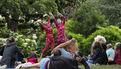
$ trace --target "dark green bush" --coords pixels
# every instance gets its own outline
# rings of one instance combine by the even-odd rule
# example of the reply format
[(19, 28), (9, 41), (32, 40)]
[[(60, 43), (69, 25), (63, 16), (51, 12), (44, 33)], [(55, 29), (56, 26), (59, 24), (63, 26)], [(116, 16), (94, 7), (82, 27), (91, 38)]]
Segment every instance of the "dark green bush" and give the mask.
[(85, 55), (88, 55), (90, 53), (92, 42), (94, 41), (94, 37), (98, 36), (96, 35), (101, 35), (105, 37), (107, 41), (106, 44), (111, 43), (114, 45), (116, 42), (120, 42), (121, 40), (121, 35), (120, 37), (121, 33), (121, 29), (120, 29), (117, 27), (111, 26), (107, 28), (101, 28), (95, 32), (91, 34), (88, 38), (84, 40), (82, 45), (84, 49), (83, 50), (85, 51), (83, 51)]
[(90, 2), (84, 2), (86, 3), (81, 3), (80, 7), (76, 10), (75, 11), (73, 15), (72, 20), (67, 22), (66, 24), (67, 24), (69, 28), (67, 29), (70, 31), (74, 33), (77, 33), (82, 34), (86, 37), (88, 37), (91, 33), (95, 32), (98, 28), (97, 29), (98, 24), (100, 26), (106, 26), (106, 21), (105, 16), (101, 14), (100, 10), (98, 10), (94, 7), (93, 6)]

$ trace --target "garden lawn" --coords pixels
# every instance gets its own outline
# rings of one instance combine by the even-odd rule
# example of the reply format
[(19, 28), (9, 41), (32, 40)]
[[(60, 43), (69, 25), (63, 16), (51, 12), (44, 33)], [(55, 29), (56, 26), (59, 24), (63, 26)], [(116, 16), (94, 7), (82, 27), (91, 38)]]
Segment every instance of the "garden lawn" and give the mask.
[[(121, 65), (104, 65), (98, 66), (100, 65), (96, 66), (91, 66), (91, 69), (121, 69)], [(86, 69), (82, 66), (80, 66), (81, 69)]]

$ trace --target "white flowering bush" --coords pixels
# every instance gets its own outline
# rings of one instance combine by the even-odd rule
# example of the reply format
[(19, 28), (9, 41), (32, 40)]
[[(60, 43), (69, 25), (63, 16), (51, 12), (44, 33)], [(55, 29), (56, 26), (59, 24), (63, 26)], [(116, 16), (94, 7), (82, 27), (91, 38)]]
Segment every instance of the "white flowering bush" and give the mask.
[[(15, 36), (16, 40), (16, 42), (20, 49), (21, 48), (22, 49), (24, 54), (27, 55), (29, 52), (33, 51), (37, 48), (37, 44), (36, 41), (37, 37), (34, 33), (34, 35), (30, 35), (26, 36), (22, 35), (17, 35)], [(33, 39), (33, 37), (34, 37), (34, 38)]]
[(0, 42), (6, 44), (9, 37), (12, 36), (15, 38), (17, 46), (22, 49), (23, 53), (26, 55), (30, 52), (36, 50), (37, 46), (37, 42), (36, 41), (37, 37), (36, 34), (28, 35), (26, 36), (22, 34), (16, 32), (16, 33), (9, 30), (5, 28), (1, 29), (0, 30)]
[(6, 38), (0, 38), (0, 41), (1, 45), (5, 45), (5, 44), (7, 40)]

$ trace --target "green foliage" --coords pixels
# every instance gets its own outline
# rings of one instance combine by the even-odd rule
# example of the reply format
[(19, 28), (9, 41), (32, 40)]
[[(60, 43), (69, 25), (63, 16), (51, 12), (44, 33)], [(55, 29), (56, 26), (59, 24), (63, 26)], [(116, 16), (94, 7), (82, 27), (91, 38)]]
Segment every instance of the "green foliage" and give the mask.
[(109, 25), (115, 25), (116, 26), (121, 25), (120, 21), (121, 23), (121, 18), (120, 13), (121, 15), (121, 9), (120, 11), (121, 7), (121, 0), (91, 0), (96, 8), (101, 10), (102, 14), (104, 14), (106, 17), (106, 19), (109, 19)]
[(10, 30), (6, 28), (2, 28), (1, 30), (0, 28), (0, 42), (5, 43), (3, 44), (7, 43), (7, 39), (11, 36), (13, 36), (15, 38), (17, 46), (21, 49), (22, 49), (22, 51), (25, 55), (26, 57), (31, 51), (35, 51), (37, 47), (36, 38), (37, 40), (37, 38), (36, 34), (28, 35), (26, 35), (26, 36), (19, 33), (20, 34), (10, 31)]
[(69, 6), (74, 7), (75, 6), (80, 2), (82, 1), (76, 0), (55, 0), (56, 3), (58, 7), (58, 10), (61, 12), (63, 12), (65, 7)]
[(78, 44), (78, 46), (79, 50), (83, 51), (83, 47), (80, 45), (82, 44), (84, 39), (85, 39), (83, 35), (73, 33), (67, 30), (64, 32), (66, 32), (66, 36), (71, 35), (72, 35), (73, 38), (75, 38)]
[(14, 31), (16, 32), (18, 28), (18, 22), (19, 24), (22, 20), (23, 23), (26, 23), (32, 20), (36, 20), (42, 18), (42, 15), (51, 11), (53, 12), (57, 12), (57, 8), (58, 8), (54, 0), (0, 0), (0, 10), (1, 8), (0, 13), (1, 16), (2, 14), (3, 18), (4, 16), (7, 23), (7, 27), (13, 31)]
[(10, 32), (12, 32), (8, 29), (3, 27), (4, 28), (0, 28), (0, 38), (8, 38), (10, 36)]
[(90, 53), (92, 42), (93, 44), (94, 38), (95, 37), (98, 35), (101, 35), (105, 37), (107, 41), (106, 43), (112, 43), (113, 45), (117, 42), (121, 42), (121, 35), (120, 37), (121, 33), (121, 29), (120, 29), (117, 27), (111, 26), (107, 28), (103, 28), (103, 27), (91, 34), (88, 38), (84, 40), (82, 46), (84, 47), (84, 51), (83, 51), (85, 55), (88, 55)]
[(106, 24), (105, 16), (100, 14), (102, 13), (98, 10), (95, 9), (97, 8), (94, 8), (92, 4), (87, 2), (83, 3), (82, 2), (80, 8), (79, 8), (76, 10), (75, 11), (73, 15), (73, 16), (72, 20), (67, 22), (68, 26), (68, 30), (69, 30), (75, 33), (79, 33), (84, 35), (86, 37), (95, 31), (96, 31), (98, 25), (101, 26), (105, 26)]

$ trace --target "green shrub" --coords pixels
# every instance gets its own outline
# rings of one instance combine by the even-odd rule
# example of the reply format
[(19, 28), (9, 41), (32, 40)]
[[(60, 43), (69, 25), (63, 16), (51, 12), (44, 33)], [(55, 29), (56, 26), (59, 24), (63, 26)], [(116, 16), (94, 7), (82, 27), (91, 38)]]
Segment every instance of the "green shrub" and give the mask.
[(105, 16), (101, 14), (101, 12), (94, 7), (93, 6), (90, 2), (84, 2), (86, 3), (81, 3), (80, 7), (76, 10), (75, 11), (73, 15), (72, 20), (67, 22), (66, 25), (67, 23), (68, 27), (67, 29), (72, 32), (74, 33), (78, 33), (82, 34), (86, 37), (88, 37), (91, 33), (95, 32), (98, 28), (97, 29), (98, 24), (100, 26), (106, 26), (106, 21)]
[(0, 28), (0, 38), (8, 38), (10, 35), (11, 31), (9, 29), (2, 27), (4, 28)]
[(83, 51), (85, 55), (88, 55), (90, 53), (92, 42), (94, 41), (94, 37), (98, 36), (96, 35), (101, 35), (105, 37), (107, 41), (106, 43), (112, 43), (114, 45), (116, 42), (120, 42), (121, 40), (121, 35), (120, 37), (121, 33), (120, 29), (121, 31), (121, 29), (118, 28), (118, 27), (111, 26), (106, 28), (101, 28), (95, 32), (91, 34), (88, 38), (84, 40), (82, 45), (84, 49), (84, 51)]
[(35, 51), (37, 47), (36, 48), (37, 45), (36, 40), (37, 36), (35, 34), (29, 35), (24, 35), (16, 32), (16, 33), (9, 30), (10, 29), (5, 28), (1, 28), (0, 31), (0, 42), (7, 43), (7, 39), (11, 36), (13, 36), (15, 38), (17, 46), (22, 49), (22, 51), (25, 55), (26, 57), (31, 51)]

